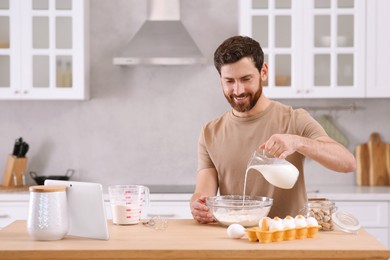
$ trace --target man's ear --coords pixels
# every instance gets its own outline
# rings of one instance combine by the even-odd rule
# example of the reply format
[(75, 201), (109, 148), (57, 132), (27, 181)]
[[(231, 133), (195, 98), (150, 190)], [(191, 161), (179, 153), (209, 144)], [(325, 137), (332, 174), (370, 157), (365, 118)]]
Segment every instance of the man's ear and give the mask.
[(261, 79), (263, 82), (267, 80), (268, 76), (268, 66), (265, 62), (263, 65), (260, 74), (261, 72)]

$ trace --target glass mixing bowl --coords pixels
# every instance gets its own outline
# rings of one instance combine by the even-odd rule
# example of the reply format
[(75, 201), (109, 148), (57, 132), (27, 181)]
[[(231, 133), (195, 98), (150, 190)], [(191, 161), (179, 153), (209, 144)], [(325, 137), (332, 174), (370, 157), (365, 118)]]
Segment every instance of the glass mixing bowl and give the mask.
[(258, 226), (258, 223), (261, 218), (267, 216), (271, 208), (273, 202), (273, 198), (258, 196), (245, 196), (245, 197), (238, 195), (227, 195), (223, 196), (215, 196), (206, 198), (206, 204), (209, 208), (214, 217), (220, 224), (224, 226), (228, 226), (235, 223), (240, 224), (245, 227), (249, 227)]

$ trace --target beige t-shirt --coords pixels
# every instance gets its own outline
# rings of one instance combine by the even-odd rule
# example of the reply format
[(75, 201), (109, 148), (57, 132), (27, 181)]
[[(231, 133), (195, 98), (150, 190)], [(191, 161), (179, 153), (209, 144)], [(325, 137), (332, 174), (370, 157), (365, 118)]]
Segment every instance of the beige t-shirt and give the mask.
[[(207, 168), (215, 168), (218, 174), (218, 179), (220, 195), (242, 195), (244, 188), (244, 182), (246, 167), (249, 159), (254, 150), (269, 139), (274, 134), (292, 134), (314, 139), (327, 135), (323, 128), (303, 109), (294, 109), (281, 103), (273, 100), (270, 105), (263, 111), (253, 116), (245, 118), (241, 118), (234, 116), (232, 110), (224, 114), (218, 118), (208, 123), (204, 126), (200, 135), (198, 146), (198, 171)], [(269, 216), (273, 217), (277, 216), (283, 218), (288, 215), (295, 216), (301, 213), (307, 199), (304, 178), (303, 166), (304, 158), (302, 154), (296, 152), (286, 158), (286, 159), (295, 165), (300, 173), (297, 182), (292, 189), (281, 189), (270, 184), (256, 170), (249, 170), (247, 178), (246, 195), (252, 195), (272, 197), (274, 200)]]

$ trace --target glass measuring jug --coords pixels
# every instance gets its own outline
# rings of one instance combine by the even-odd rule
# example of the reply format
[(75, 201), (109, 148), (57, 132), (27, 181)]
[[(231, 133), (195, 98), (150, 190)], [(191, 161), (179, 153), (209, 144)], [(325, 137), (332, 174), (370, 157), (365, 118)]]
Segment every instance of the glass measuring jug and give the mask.
[(112, 185), (108, 187), (108, 188), (113, 220), (113, 223), (119, 225), (125, 225), (138, 224), (140, 221), (144, 207), (149, 205), (149, 198), (150, 192), (148, 187), (140, 185)]
[(273, 157), (266, 153), (265, 150), (256, 149), (251, 156), (247, 166), (246, 175), (251, 168), (261, 173), (266, 180), (273, 185), (280, 188), (287, 189), (291, 189), (295, 184), (298, 178), (299, 172), (297, 168), (292, 164), (286, 160)]

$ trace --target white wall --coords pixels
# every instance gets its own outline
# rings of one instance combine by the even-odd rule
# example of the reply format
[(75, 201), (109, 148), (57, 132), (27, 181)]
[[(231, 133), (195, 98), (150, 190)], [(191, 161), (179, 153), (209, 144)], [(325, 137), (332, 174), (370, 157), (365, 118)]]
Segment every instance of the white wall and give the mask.
[[(5, 168), (7, 156), (11, 153), (14, 141), (18, 137), (23, 136), (30, 145), (29, 160), (29, 170), (33, 170), (41, 174), (63, 174), (69, 167), (76, 170), (75, 180), (100, 182), (104, 184), (122, 183), (135, 184), (182, 184), (189, 185), (194, 184), (196, 173), (196, 146), (200, 129), (205, 122), (214, 118), (230, 108), (223, 96), (218, 80), (218, 75), (211, 63), (214, 50), (224, 39), (238, 33), (237, 10), (238, 6), (236, 0), (211, 1), (207, 0), (182, 0), (182, 16), (183, 22), (204, 54), (211, 61), (209, 66), (159, 67), (139, 67), (123, 68), (112, 65), (112, 58), (117, 55), (135, 33), (146, 18), (146, 10), (145, 1), (129, 0), (92, 0), (90, 6), (90, 24), (91, 100), (87, 101), (40, 102), (36, 101), (0, 101), (0, 171)], [(354, 112), (348, 111), (331, 112), (335, 124), (349, 137), (349, 147), (351, 152), (356, 145), (367, 141), (370, 133), (374, 131), (381, 133), (384, 140), (390, 142), (389, 100), (288, 100), (282, 101), (296, 106), (325, 105), (341, 105), (355, 102), (359, 109)], [(308, 161), (306, 172), (307, 184), (354, 184), (354, 174), (335, 174), (312, 162)], [(330, 111), (320, 111), (316, 115)]]

